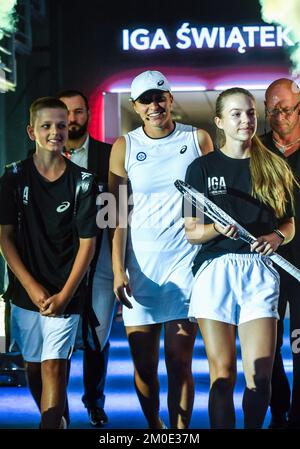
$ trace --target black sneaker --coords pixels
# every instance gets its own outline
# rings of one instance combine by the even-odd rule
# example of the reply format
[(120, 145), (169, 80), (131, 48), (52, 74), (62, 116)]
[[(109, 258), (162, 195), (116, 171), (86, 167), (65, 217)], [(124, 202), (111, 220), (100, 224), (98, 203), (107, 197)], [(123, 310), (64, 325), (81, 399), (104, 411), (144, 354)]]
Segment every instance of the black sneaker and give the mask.
[(96, 427), (101, 427), (108, 423), (108, 418), (103, 408), (99, 407), (88, 408), (88, 412), (91, 426)]
[(269, 425), (268, 428), (271, 429), (287, 429), (288, 425), (287, 414), (285, 413), (281, 413), (283, 414), (273, 414)]

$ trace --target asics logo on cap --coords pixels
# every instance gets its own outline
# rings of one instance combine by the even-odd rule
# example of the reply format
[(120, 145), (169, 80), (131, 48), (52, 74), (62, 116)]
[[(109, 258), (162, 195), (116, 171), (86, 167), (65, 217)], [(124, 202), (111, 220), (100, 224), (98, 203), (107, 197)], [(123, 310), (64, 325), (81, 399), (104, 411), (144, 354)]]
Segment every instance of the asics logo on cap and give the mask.
[(134, 101), (140, 97), (144, 93), (150, 90), (156, 90), (167, 91), (171, 92), (171, 88), (169, 82), (161, 72), (153, 70), (149, 70), (144, 72), (143, 72), (136, 76), (133, 80), (131, 86), (131, 99)]

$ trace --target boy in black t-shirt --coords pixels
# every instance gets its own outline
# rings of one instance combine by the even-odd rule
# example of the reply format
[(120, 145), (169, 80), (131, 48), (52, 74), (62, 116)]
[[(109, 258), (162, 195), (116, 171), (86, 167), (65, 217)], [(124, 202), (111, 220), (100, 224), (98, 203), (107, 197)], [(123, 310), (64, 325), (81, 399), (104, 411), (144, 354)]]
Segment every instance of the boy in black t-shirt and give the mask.
[(35, 101), (30, 107), (30, 124), (27, 129), (30, 139), (36, 142), (36, 152), (32, 157), (7, 169), (0, 181), (0, 242), (2, 253), (15, 278), (10, 290), (12, 304), (11, 321), (13, 337), (22, 353), (27, 369), (29, 388), (41, 412), (41, 428), (59, 428), (65, 425), (63, 416), (66, 394), (66, 375), (67, 359), (71, 355), (83, 302), (84, 284), (83, 280), (94, 253), (96, 229), (96, 191), (93, 175), (64, 158), (61, 153), (68, 136), (68, 111), (63, 102), (51, 97), (44, 97)]

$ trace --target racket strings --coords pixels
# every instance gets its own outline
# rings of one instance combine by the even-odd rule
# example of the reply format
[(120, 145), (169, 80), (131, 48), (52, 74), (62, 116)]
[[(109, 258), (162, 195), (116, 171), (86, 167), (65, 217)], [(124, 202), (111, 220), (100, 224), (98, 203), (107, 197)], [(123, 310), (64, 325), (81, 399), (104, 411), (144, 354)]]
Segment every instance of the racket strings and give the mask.
[(251, 235), (240, 225), (225, 212), (203, 195), (197, 192), (189, 191), (188, 187), (184, 187), (184, 191), (182, 192), (185, 198), (195, 207), (210, 218), (210, 219), (218, 223), (222, 226), (235, 225), (239, 233), (240, 238), (248, 243), (253, 243), (256, 239)]

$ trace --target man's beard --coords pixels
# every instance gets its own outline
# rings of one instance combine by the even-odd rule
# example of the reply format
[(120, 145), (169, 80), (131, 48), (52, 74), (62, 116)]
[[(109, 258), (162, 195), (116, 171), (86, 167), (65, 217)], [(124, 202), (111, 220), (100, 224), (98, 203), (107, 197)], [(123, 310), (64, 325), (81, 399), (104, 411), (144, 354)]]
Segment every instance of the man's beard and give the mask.
[[(81, 126), (77, 124), (78, 128), (69, 128), (68, 134), (68, 138), (71, 140), (75, 140), (79, 139), (85, 135), (87, 131), (88, 123), (87, 121), (85, 124), (81, 125)], [(72, 124), (71, 126), (73, 126)]]

